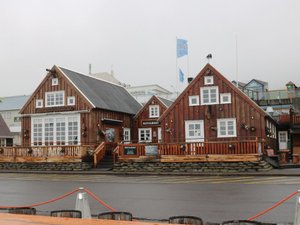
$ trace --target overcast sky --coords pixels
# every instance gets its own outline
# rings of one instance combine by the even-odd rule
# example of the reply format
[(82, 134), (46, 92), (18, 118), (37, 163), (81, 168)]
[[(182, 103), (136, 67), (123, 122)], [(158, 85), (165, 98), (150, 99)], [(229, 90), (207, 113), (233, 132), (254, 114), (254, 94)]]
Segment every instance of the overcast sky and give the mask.
[(1, 71), (0, 96), (7, 96), (31, 94), (46, 75), (45, 68), (50, 68), (55, 64), (87, 74), (90, 62), (92, 66), (92, 72), (110, 72), (112, 68), (116, 78), (125, 83), (133, 85), (158, 84), (172, 91), (176, 88), (178, 73), (176, 69), (176, 37), (186, 39), (188, 43), (189, 56), (177, 59), (177, 64), (184, 72), (186, 76), (195, 77), (207, 62), (206, 55), (211, 53), (213, 57), (210, 63), (230, 80), (237, 79), (244, 82), (255, 78), (269, 82), (269, 89), (282, 89), (289, 80), (300, 86), (300, 0), (158, 0), (0, 0), (0, 26), (1, 30), (0, 41), (0, 65)]

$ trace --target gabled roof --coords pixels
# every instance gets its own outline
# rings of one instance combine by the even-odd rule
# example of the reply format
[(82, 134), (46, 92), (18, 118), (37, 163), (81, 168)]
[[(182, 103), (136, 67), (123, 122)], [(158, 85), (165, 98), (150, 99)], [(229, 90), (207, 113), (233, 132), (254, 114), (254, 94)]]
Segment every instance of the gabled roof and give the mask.
[(171, 106), (173, 102), (174, 101), (172, 101), (168, 99), (163, 98), (159, 96), (156, 96), (167, 108)]
[(135, 118), (139, 117), (139, 116), (145, 109), (145, 108), (149, 106), (154, 99), (156, 99), (162, 103), (166, 109), (172, 105), (173, 101), (167, 99), (154, 95), (144, 104), (144, 105), (138, 112), (135, 116)]
[(18, 96), (2, 97), (0, 100), (0, 111), (18, 110), (20, 110), (26, 102), (30, 97), (29, 95), (21, 95), (23, 96)]
[(71, 82), (86, 98), (94, 107), (107, 110), (121, 112), (135, 115), (141, 107), (141, 106), (128, 92), (124, 87), (99, 79), (76, 72), (62, 67), (58, 67), (59, 69)]
[(242, 97), (244, 101), (245, 101), (253, 107), (259, 112), (263, 115), (271, 118), (272, 119), (266, 112), (251, 99), (243, 92), (238, 88), (231, 82), (227, 79), (219, 72), (212, 66), (210, 64), (206, 64), (206, 65), (200, 72), (193, 80), (177, 98), (173, 103), (162, 115), (159, 119), (161, 122), (176, 105), (191, 88), (199, 81), (200, 77), (204, 76), (205, 75), (207, 70), (210, 69), (213, 73), (216, 76), (220, 77), (231, 89)]
[(1, 115), (0, 113), (0, 138), (13, 138), (13, 136), (4, 120)]
[(246, 86), (252, 82), (253, 81), (254, 81), (261, 84), (265, 86), (268, 85), (268, 82), (263, 81), (256, 79), (252, 79), (252, 80), (248, 82), (245, 86)]

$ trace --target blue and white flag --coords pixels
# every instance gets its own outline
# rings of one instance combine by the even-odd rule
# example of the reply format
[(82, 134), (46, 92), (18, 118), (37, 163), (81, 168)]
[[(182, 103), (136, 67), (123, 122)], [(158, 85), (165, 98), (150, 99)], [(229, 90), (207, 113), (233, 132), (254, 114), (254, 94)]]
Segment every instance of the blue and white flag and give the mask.
[(179, 58), (183, 56), (188, 55), (188, 49), (187, 40), (181, 39), (177, 39), (177, 58)]
[(184, 81), (184, 74), (180, 68), (179, 70), (179, 80), (182, 84)]

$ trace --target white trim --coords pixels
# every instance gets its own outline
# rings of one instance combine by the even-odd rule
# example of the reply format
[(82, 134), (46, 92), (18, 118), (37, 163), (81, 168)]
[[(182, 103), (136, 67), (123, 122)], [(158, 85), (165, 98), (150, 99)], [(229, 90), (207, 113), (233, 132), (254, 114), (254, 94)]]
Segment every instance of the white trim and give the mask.
[[(185, 141), (188, 142), (203, 142), (204, 140), (204, 120), (186, 120), (185, 123)], [(198, 129), (193, 129), (194, 133), (195, 134), (197, 135), (190, 135), (190, 129), (189, 125), (200, 125), (200, 128)]]
[(149, 108), (149, 118), (158, 118), (160, 115), (160, 109), (159, 105), (150, 105)]
[[(201, 99), (201, 105), (212, 105), (219, 104), (219, 87), (217, 86), (210, 86), (208, 87), (201, 87), (200, 89), (201, 97), (200, 95)], [(211, 90), (216, 90), (216, 94), (215, 92), (216, 97), (214, 98), (216, 98), (216, 102), (211, 102)], [(208, 90), (208, 99), (209, 101), (205, 103), (204, 102), (204, 96), (203, 92), (206, 90)]]
[[(152, 142), (152, 129), (150, 128), (139, 128), (138, 131), (138, 138), (139, 142)], [(141, 140), (141, 132), (143, 131), (149, 131), (149, 136), (145, 138), (149, 140)], [(146, 135), (146, 134), (147, 133), (143, 134)]]
[[(200, 102), (199, 104), (199, 96), (197, 95), (193, 95), (195, 96), (189, 96), (189, 106), (199, 106)], [(193, 103), (193, 100), (196, 100), (196, 103)]]
[(43, 108), (43, 99), (36, 99), (36, 102), (35, 107), (38, 108)]
[[(221, 93), (220, 96), (220, 104), (231, 104), (231, 93)], [(224, 99), (224, 97), (228, 97), (228, 101), (224, 101), (223, 97)]]
[(204, 85), (213, 85), (214, 83), (214, 77), (212, 76), (204, 76)]
[[(65, 91), (63, 90), (61, 91), (45, 92), (45, 107), (53, 107), (64, 106), (65, 104)], [(48, 100), (49, 100), (48, 97), (50, 95), (54, 94), (52, 95), (54, 95), (54, 104), (52, 105), (47, 104), (49, 103)], [(62, 94), (62, 102), (61, 104), (57, 104), (56, 99), (57, 99), (56, 96), (57, 95), (59, 94)]]
[(161, 143), (162, 141), (162, 128), (160, 127), (157, 128), (157, 133), (158, 143)]
[[(217, 119), (217, 130), (218, 132), (217, 137), (223, 138), (228, 137), (235, 137), (237, 136), (236, 119), (237, 118), (225, 118), (223, 119)], [(233, 122), (232, 127), (233, 125), (233, 134), (227, 134), (231, 131), (228, 130), (228, 124), (229, 122)], [(221, 129), (221, 123), (225, 123), (225, 127), (224, 128), (226, 129), (222, 130)], [(225, 134), (221, 134), (221, 131), (225, 132)]]
[[(124, 143), (132, 141), (131, 140), (131, 132), (130, 128), (123, 128), (123, 139)], [(128, 138), (124, 138), (127, 136), (128, 136)], [(127, 135), (125, 134), (127, 131)]]

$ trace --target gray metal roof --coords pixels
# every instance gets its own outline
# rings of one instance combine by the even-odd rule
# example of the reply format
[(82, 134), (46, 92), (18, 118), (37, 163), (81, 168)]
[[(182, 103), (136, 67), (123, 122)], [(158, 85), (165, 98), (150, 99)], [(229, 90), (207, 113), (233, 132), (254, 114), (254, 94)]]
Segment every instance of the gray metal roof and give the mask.
[(0, 113), (0, 138), (12, 138), (13, 136), (4, 120), (1, 115)]
[(18, 110), (20, 110), (30, 97), (29, 95), (24, 95), (20, 96), (16, 96), (6, 97), (1, 97), (0, 100), (0, 111)]
[(142, 106), (135, 100), (133, 96), (130, 95), (124, 87), (110, 83), (106, 81), (85, 75), (60, 67), (59, 67), (63, 72), (96, 108), (104, 109), (114, 111), (126, 113), (131, 114), (136, 114)]
[(173, 101), (167, 99), (157, 96), (158, 99), (162, 102), (168, 107), (172, 105)]

